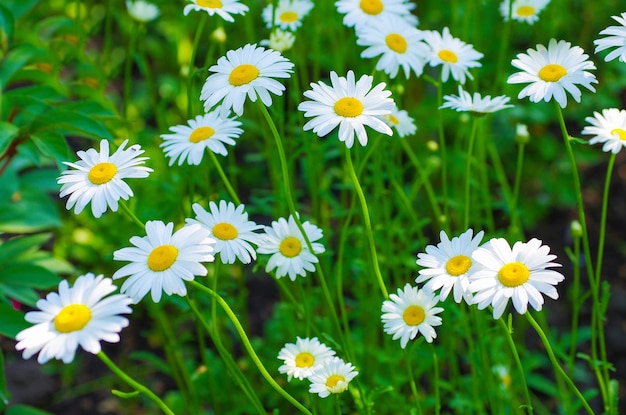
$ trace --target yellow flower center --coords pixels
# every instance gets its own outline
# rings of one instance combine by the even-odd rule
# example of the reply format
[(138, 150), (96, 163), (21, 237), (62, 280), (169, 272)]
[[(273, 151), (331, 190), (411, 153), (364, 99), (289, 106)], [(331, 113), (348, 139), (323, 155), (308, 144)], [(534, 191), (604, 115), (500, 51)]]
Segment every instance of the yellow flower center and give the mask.
[(298, 20), (298, 15), (296, 12), (290, 11), (285, 11), (287, 12), (283, 12), (280, 16), (279, 19), (281, 22), (290, 23), (294, 22)]
[(195, 144), (210, 138), (210, 137), (214, 135), (215, 131), (214, 129), (208, 126), (203, 126), (197, 128), (193, 130), (189, 137), (190, 142)]
[(57, 315), (54, 319), (54, 326), (57, 331), (61, 333), (68, 333), (80, 330), (86, 326), (91, 319), (91, 311), (85, 304), (72, 304), (64, 307)]
[(284, 256), (288, 258), (292, 258), (298, 256), (302, 250), (302, 245), (299, 239), (293, 236), (289, 236), (282, 240), (279, 246), (279, 252)]
[(345, 382), (345, 378), (343, 376), (336, 374), (329, 376), (326, 381), (326, 386), (329, 388), (333, 388), (340, 382)]
[(448, 260), (445, 267), (448, 274), (451, 276), (457, 277), (464, 274), (469, 270), (472, 265), (472, 262), (470, 258), (464, 255), (458, 255), (453, 257)]
[(443, 49), (438, 52), (438, 56), (442, 61), (450, 63), (457, 63), (458, 61), (458, 57), (453, 51), (445, 49)]
[(508, 389), (510, 386), (512, 382), (512, 379), (510, 375), (508, 374), (504, 374), (506, 375), (502, 376), (501, 381), (505, 389)]
[(556, 82), (560, 79), (567, 74), (567, 70), (562, 66), (558, 64), (548, 64), (541, 69), (538, 73), (539, 78), (547, 82)]
[(350, 117), (350, 118), (359, 116), (363, 111), (363, 105), (360, 100), (352, 97), (346, 97), (338, 99), (334, 105), (334, 110), (337, 115), (344, 117)]
[(613, 135), (617, 134), (620, 140), (626, 140), (626, 130), (618, 128), (611, 130), (610, 134)]
[(417, 305), (412, 305), (407, 307), (404, 311), (403, 315), (403, 319), (406, 324), (410, 326), (415, 326), (421, 324), (425, 319), (425, 311), (421, 306)]
[(212, 231), (214, 236), (221, 240), (232, 240), (238, 238), (238, 230), (234, 226), (230, 224), (225, 222), (221, 222), (213, 226)]
[(313, 366), (315, 359), (313, 355), (311, 353), (307, 352), (301, 352), (296, 356), (295, 361), (295, 365), (300, 368), (305, 368)]
[(201, 7), (208, 8), (222, 8), (222, 2), (219, 0), (196, 0), (196, 4)]
[(230, 84), (234, 86), (240, 86), (251, 82), (256, 79), (259, 75), (259, 71), (257, 67), (253, 65), (249, 64), (241, 64), (234, 68), (231, 72), (228, 79)]
[(535, 8), (531, 6), (525, 5), (520, 7), (519, 7), (516, 12), (518, 16), (523, 17), (529, 17), (534, 15), (535, 13)]
[(402, 36), (395, 33), (393, 33), (386, 36), (385, 40), (388, 47), (395, 52), (402, 54), (406, 51), (407, 47), (407, 43), (406, 39)]
[(516, 287), (521, 285), (525, 283), (529, 279), (530, 273), (529, 269), (523, 264), (519, 262), (513, 262), (505, 264), (499, 271), (498, 276), (499, 281), (505, 286), (508, 287)]
[(91, 168), (88, 174), (88, 180), (92, 183), (96, 185), (100, 185), (104, 184), (108, 182), (115, 176), (117, 172), (117, 168), (115, 164), (107, 162), (103, 162), (97, 164)]
[(384, 3), (380, 0), (360, 0), (360, 7), (364, 13), (371, 15), (377, 15), (382, 12), (384, 8)]
[(160, 245), (152, 250), (148, 257), (147, 264), (151, 271), (160, 272), (166, 270), (172, 266), (176, 260), (178, 255), (178, 250), (175, 246), (171, 245)]

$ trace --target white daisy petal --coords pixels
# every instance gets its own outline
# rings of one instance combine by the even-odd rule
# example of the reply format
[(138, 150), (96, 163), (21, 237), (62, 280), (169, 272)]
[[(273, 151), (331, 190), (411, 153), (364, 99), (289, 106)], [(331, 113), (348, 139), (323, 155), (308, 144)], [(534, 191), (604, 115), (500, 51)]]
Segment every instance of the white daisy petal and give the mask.
[(604, 143), (603, 151), (609, 151), (616, 154), (623, 148), (626, 147), (626, 110), (621, 110), (614, 108), (602, 110), (602, 113), (594, 112), (594, 117), (587, 117), (586, 120), (592, 126), (585, 126), (581, 134), (593, 135), (589, 142), (591, 144)]
[(322, 399), (332, 394), (337, 394), (346, 391), (351, 380), (358, 375), (359, 372), (355, 370), (354, 366), (337, 357), (329, 357), (319, 368), (318, 366), (308, 378), (311, 383), (309, 387), (309, 392), (313, 394), (318, 394)]
[(326, 361), (335, 355), (334, 351), (319, 341), (317, 337), (309, 338), (303, 338), (297, 337), (296, 344), (290, 343), (284, 345), (277, 357), (284, 362), (278, 369), (280, 373), (287, 374), (289, 382), (294, 377), (301, 380), (308, 378), (317, 369), (324, 365)]

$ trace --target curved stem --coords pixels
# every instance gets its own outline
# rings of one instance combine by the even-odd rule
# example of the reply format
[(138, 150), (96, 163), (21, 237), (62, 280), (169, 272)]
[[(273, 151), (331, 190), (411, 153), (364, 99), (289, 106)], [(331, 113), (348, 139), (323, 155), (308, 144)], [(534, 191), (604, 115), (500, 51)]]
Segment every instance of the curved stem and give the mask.
[[(448, 197), (447, 174), (447, 154), (444, 129), (443, 124), (443, 114), (441, 110), (439, 110), (443, 102), (443, 82), (440, 76), (439, 82), (437, 84), (437, 100), (438, 122), (438, 129), (439, 145), (441, 153), (441, 162), (442, 160), (441, 170), (442, 190), (444, 222), (442, 224), (447, 232), (449, 232), (450, 222)], [(437, 219), (441, 221), (441, 217)]]
[(417, 414), (419, 415), (423, 414), (420, 402), (420, 397), (416, 385), (412, 368), (412, 365), (409, 353), (408, 353), (407, 349), (404, 349), (405, 358), (407, 362), (407, 368), (409, 376), (409, 380), (411, 389), (415, 403)]
[(201, 13), (200, 22), (196, 30), (191, 53), (190, 61), (188, 67), (187, 90), (187, 95), (188, 99), (187, 104), (187, 115), (190, 119), (193, 115), (193, 107), (192, 103), (194, 98), (193, 89), (193, 79), (196, 73), (195, 66), (195, 59), (197, 52), (199, 41), (201, 37), (204, 30), (204, 27), (208, 18), (208, 14)]
[(464, 216), (463, 229), (468, 229), (469, 227), (470, 205), (471, 207), (470, 198), (470, 189), (471, 179), (470, 181), (471, 166), (473, 159), (472, 155), (473, 151), (473, 147), (480, 119), (476, 116), (473, 121), (470, 135), (468, 145), (466, 156), (467, 158), (466, 162), (465, 177), (465, 197)]
[(145, 229), (145, 224), (140, 220), (138, 218), (130, 209), (126, 204), (124, 201), (119, 201), (119, 205), (121, 209), (131, 220), (132, 221), (143, 229)]
[(208, 150), (209, 155), (213, 163), (214, 164), (219, 175), (228, 192), (236, 205), (240, 205), (241, 202), (236, 192), (232, 186), (229, 180), (221, 166), (216, 156), (212, 151)]
[(519, 221), (519, 211), (518, 207), (519, 195), (523, 170), (524, 156), (525, 144), (522, 140), (518, 145), (518, 154), (514, 184), (511, 204), (510, 208), (511, 220), (511, 225), (514, 231), (515, 231), (514, 235), (516, 236), (520, 235), (522, 227)]
[(515, 361), (517, 369), (518, 369), (526, 402), (526, 407), (528, 414), (533, 414), (533, 409), (532, 402), (530, 396), (529, 390), (527, 384), (523, 366), (514, 341), (510, 329), (501, 317), (497, 320), (503, 328), (506, 334), (506, 339)]

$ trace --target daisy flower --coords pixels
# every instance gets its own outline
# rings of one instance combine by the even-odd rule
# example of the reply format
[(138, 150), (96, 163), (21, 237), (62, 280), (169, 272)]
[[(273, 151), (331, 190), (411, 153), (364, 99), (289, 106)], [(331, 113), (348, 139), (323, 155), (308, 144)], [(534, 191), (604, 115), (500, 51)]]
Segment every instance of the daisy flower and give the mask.
[(576, 102), (580, 102), (581, 93), (577, 85), (583, 86), (591, 91), (596, 91), (591, 83), (597, 83), (596, 76), (586, 70), (596, 69), (595, 65), (588, 58), (583, 49), (577, 46), (572, 47), (569, 42), (551, 39), (547, 48), (542, 45), (537, 45), (537, 49), (528, 49), (527, 54), (519, 53), (511, 64), (522, 71), (509, 76), (507, 83), (513, 84), (522, 83), (530, 83), (519, 92), (518, 99), (528, 96), (532, 103), (543, 100), (547, 102), (554, 98), (563, 109), (567, 104), (566, 90), (572, 95)]
[(409, 113), (405, 110), (399, 110), (395, 105), (390, 114), (387, 114), (380, 117), (387, 125), (395, 129), (399, 136), (403, 137), (415, 134), (417, 128), (414, 119), (407, 114)]
[(595, 136), (589, 140), (589, 144), (604, 143), (602, 150), (606, 152), (610, 152), (617, 154), (622, 148), (626, 147), (626, 110), (621, 110), (614, 108), (602, 110), (602, 113), (594, 112), (594, 117), (587, 117), (585, 120), (592, 126), (585, 126), (581, 133)]
[(322, 399), (332, 394), (337, 394), (346, 391), (351, 380), (359, 373), (352, 364), (348, 363), (337, 357), (331, 357), (321, 366), (314, 371), (308, 378), (311, 383), (309, 389), (309, 393), (318, 394)]
[(512, 19), (521, 22), (525, 22), (531, 25), (538, 20), (538, 14), (546, 7), (550, 0), (514, 0), (512, 6), (511, 5), (511, 0), (504, 0), (500, 5), (500, 11), (505, 20), (508, 21), (509, 9), (511, 8), (511, 15)]
[(124, 141), (113, 154), (109, 156), (109, 142), (101, 139), (99, 152), (93, 148), (86, 151), (77, 151), (80, 161), (62, 163), (74, 169), (63, 171), (57, 179), (57, 183), (62, 185), (60, 192), (60, 198), (70, 194), (65, 207), (70, 211), (74, 206), (74, 213), (79, 214), (91, 201), (91, 209), (94, 216), (98, 218), (109, 208), (113, 211), (117, 211), (119, 198), (127, 200), (134, 194), (123, 179), (132, 178), (146, 178), (153, 169), (142, 166), (148, 158), (139, 156), (144, 152), (138, 144), (124, 149), (129, 140)]
[(248, 214), (244, 212), (245, 206), (241, 204), (235, 207), (234, 203), (221, 200), (218, 206), (214, 201), (209, 203), (209, 212), (203, 209), (199, 204), (195, 203), (192, 207), (196, 215), (196, 219), (186, 219), (187, 224), (193, 224), (198, 223), (207, 228), (215, 239), (215, 253), (219, 253), (223, 264), (233, 264), (237, 258), (246, 265), (256, 258), (256, 254), (255, 250), (251, 244), (258, 244), (260, 235), (254, 232), (263, 227), (248, 219)]
[(54, 292), (48, 294), (45, 299), (41, 299), (36, 302), (38, 310), (26, 313), (25, 320), (35, 325), (18, 332), (16, 350), (23, 350), (23, 358), (27, 359), (39, 352), (38, 361), (41, 365), (54, 358), (69, 364), (73, 360), (78, 346), (90, 353), (95, 354), (101, 351), (100, 340), (112, 343), (119, 342), (120, 338), (118, 333), (129, 324), (128, 319), (119, 315), (131, 313), (131, 299), (125, 295), (119, 294), (107, 296), (117, 288), (110, 279), (88, 273), (77, 278), (73, 286), (69, 287), (68, 280), (61, 281), (58, 287), (58, 293)]
[(451, 35), (449, 30), (446, 26), (441, 33), (434, 31), (425, 31), (425, 41), (430, 48), (430, 52), (428, 56), (430, 66), (435, 66), (442, 65), (441, 79), (445, 83), (451, 74), (454, 79), (463, 85), (466, 80), (466, 76), (473, 80), (472, 76), (469, 72), (469, 68), (478, 67), (482, 67), (478, 60), (482, 58), (483, 54), (474, 50), (473, 46), (466, 43)]
[(367, 25), (357, 27), (356, 31), (357, 37), (357, 44), (366, 48), (361, 54), (361, 58), (372, 58), (380, 56), (376, 66), (376, 70), (383, 71), (392, 78), (396, 77), (401, 66), (407, 80), (412, 70), (416, 76), (421, 76), (429, 51), (428, 46), (422, 42), (423, 36), (422, 32), (407, 23), (397, 15), (385, 15)]
[(176, 294), (182, 296), (186, 296), (186, 288), (184, 282), (193, 280), (195, 275), (202, 276), (207, 275), (207, 269), (200, 263), (205, 262), (211, 262), (215, 259), (212, 254), (215, 241), (211, 239), (209, 230), (198, 224), (186, 226), (173, 233), (174, 223), (165, 224), (161, 221), (148, 221), (145, 226), (146, 230), (146, 236), (142, 237), (133, 236), (129, 241), (136, 246), (119, 249), (113, 253), (113, 260), (132, 262), (121, 268), (113, 274), (112, 278), (116, 279), (131, 276), (122, 284), (121, 293), (127, 293), (137, 304), (149, 291), (154, 302), (159, 302), (163, 291), (168, 295)]
[(607, 62), (619, 57), (619, 61), (626, 62), (626, 11), (619, 16), (612, 16), (612, 18), (618, 22), (622, 26), (610, 26), (600, 32), (600, 35), (608, 35), (605, 38), (593, 40), (596, 46), (595, 51), (596, 55), (597, 53), (606, 49), (615, 47), (616, 49), (610, 52), (604, 59)]
[(525, 314), (529, 303), (535, 310), (540, 311), (544, 301), (542, 293), (553, 299), (558, 299), (558, 294), (555, 285), (564, 279), (563, 275), (549, 268), (562, 266), (558, 263), (550, 262), (557, 257), (548, 253), (550, 248), (537, 239), (533, 238), (528, 243), (516, 242), (512, 249), (504, 238), (495, 238), (473, 252), (472, 259), (482, 267), (471, 275), (469, 289), (474, 293), (474, 304), (477, 304), (479, 309), (484, 309), (489, 305), (493, 305), (493, 316), (495, 320), (501, 317), (510, 298), (518, 314)]
[(442, 324), (442, 318), (436, 315), (444, 310), (440, 307), (435, 307), (438, 301), (435, 295), (429, 290), (420, 290), (407, 283), (403, 289), (398, 289), (396, 294), (390, 294), (389, 299), (384, 301), (382, 305), (382, 321), (384, 324), (384, 331), (388, 334), (393, 335), (393, 340), (400, 339), (402, 349), (404, 349), (409, 341), (415, 338), (419, 332), (424, 337), (427, 342), (431, 343), (437, 336), (434, 327)]
[(425, 253), (418, 253), (416, 264), (425, 268), (419, 271), (419, 275), (416, 279), (416, 283), (422, 283), (427, 281), (424, 288), (434, 291), (441, 289), (439, 296), (440, 301), (444, 301), (454, 287), (454, 301), (460, 303), (463, 298), (468, 304), (472, 304), (472, 296), (469, 290), (469, 277), (477, 268), (471, 257), (480, 244), (484, 235), (483, 230), (473, 236), (473, 229), (469, 229), (457, 237), (453, 237), (451, 241), (444, 230), (440, 232), (440, 241), (437, 246), (429, 245), (425, 248)]
[(223, 100), (220, 110), (221, 116), (226, 116), (231, 108), (240, 117), (243, 113), (243, 105), (247, 96), (253, 103), (259, 97), (264, 105), (269, 106), (273, 103), (269, 92), (280, 96), (285, 89), (284, 85), (272, 78), (289, 78), (294, 65), (278, 52), (254, 45), (248, 44), (238, 49), (228, 51), (225, 56), (218, 59), (217, 64), (210, 67), (208, 71), (213, 72), (207, 79), (202, 88), (200, 99), (205, 101), (204, 106), (207, 112), (214, 106)]
[(276, 9), (275, 13), (273, 13), (273, 4), (270, 4), (263, 9), (262, 13), (262, 17), (268, 29), (272, 29), (272, 17), (274, 20), (274, 25), (284, 31), (285, 30), (295, 31), (302, 25), (302, 20), (310, 11), (313, 7), (313, 3), (309, 0), (279, 0)]
[(237, 14), (244, 15), (249, 10), (247, 6), (241, 3), (237, 0), (190, 0), (189, 4), (185, 5), (183, 12), (185, 16), (189, 14), (190, 11), (206, 11), (211, 16), (216, 14), (226, 21), (230, 22), (234, 22), (234, 18), (230, 14)]
[(331, 87), (322, 82), (310, 84), (312, 89), (304, 92), (304, 96), (312, 100), (299, 103), (298, 110), (303, 111), (305, 117), (314, 117), (303, 126), (304, 131), (311, 130), (322, 138), (339, 125), (339, 140), (345, 143), (348, 148), (352, 148), (355, 134), (361, 145), (366, 146), (368, 139), (365, 127), (366, 125), (381, 133), (392, 135), (392, 129), (378, 117), (391, 113), (395, 102), (390, 98), (391, 92), (385, 89), (386, 83), (379, 83), (372, 89), (373, 76), (363, 75), (356, 83), (354, 73), (350, 70), (347, 74), (347, 78), (338, 76), (333, 70), (330, 74)]
[(295, 35), (291, 32), (287, 31), (283, 31), (279, 29), (276, 29), (269, 34), (269, 39), (260, 41), (260, 46), (266, 46), (272, 49), (281, 53), (292, 48), (295, 41)]
[(411, 12), (415, 7), (414, 3), (404, 0), (340, 0), (335, 3), (338, 12), (345, 15), (343, 19), (343, 24), (348, 27), (358, 27), (367, 26), (381, 17), (389, 15), (395, 15), (400, 17), (413, 26), (417, 26), (419, 20)]
[(458, 112), (469, 112), (474, 115), (481, 116), (485, 114), (500, 111), (500, 110), (513, 107), (513, 105), (508, 104), (510, 98), (503, 95), (492, 98), (488, 95), (483, 97), (478, 93), (471, 94), (463, 90), (460, 85), (458, 88), (458, 96), (452, 95), (447, 95), (443, 97), (444, 103), (440, 108), (448, 108), (456, 110)]
[(323, 234), (321, 229), (307, 221), (302, 223), (304, 231), (313, 248), (313, 252), (309, 251), (306, 242), (292, 215), (286, 220), (280, 217), (278, 221), (273, 221), (271, 227), (265, 226), (265, 234), (259, 242), (257, 252), (261, 254), (272, 254), (264, 270), (269, 273), (276, 268), (276, 278), (280, 278), (286, 275), (294, 282), (298, 275), (305, 277), (307, 271), (311, 272), (315, 271), (315, 264), (318, 260), (315, 254), (322, 254), (325, 250), (324, 246), (316, 241), (322, 238)]
[(153, 20), (159, 16), (159, 8), (155, 5), (151, 3), (146, 2), (142, 0), (131, 1), (127, 0), (126, 2), (126, 6), (129, 13), (134, 19), (140, 22), (147, 22)]
[(309, 338), (304, 338), (297, 337), (296, 343), (288, 343), (279, 351), (278, 358), (285, 363), (278, 368), (280, 373), (287, 374), (289, 382), (294, 377), (301, 380), (307, 378), (318, 368), (325, 364), (327, 360), (335, 355), (334, 351), (319, 341), (317, 337)]
[(240, 127), (241, 123), (234, 118), (222, 118), (218, 110), (203, 115), (199, 115), (188, 121), (188, 125), (178, 125), (170, 128), (171, 134), (164, 134), (160, 137), (165, 141), (160, 145), (169, 159), (169, 166), (173, 165), (178, 160), (179, 166), (186, 162), (191, 165), (200, 165), (206, 148), (213, 152), (225, 156), (228, 152), (225, 144), (234, 145), (235, 141), (243, 131)]

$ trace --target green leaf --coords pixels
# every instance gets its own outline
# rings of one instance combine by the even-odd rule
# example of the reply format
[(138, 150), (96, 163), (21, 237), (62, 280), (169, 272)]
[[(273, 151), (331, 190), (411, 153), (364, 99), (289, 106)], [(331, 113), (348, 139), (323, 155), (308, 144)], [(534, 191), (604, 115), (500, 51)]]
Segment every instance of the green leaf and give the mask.
[(118, 390), (112, 389), (111, 391), (113, 395), (117, 396), (121, 398), (126, 399), (137, 397), (140, 393), (138, 391), (128, 392), (123, 392)]
[[(0, 315), (2, 315), (2, 319), (0, 321), (0, 335), (2, 335), (14, 339), (19, 332), (29, 327), (31, 324), (24, 319), (24, 313), (14, 309), (9, 305), (3, 302), (0, 302)], [(0, 399), (2, 392), (1, 383), (0, 385)]]
[(19, 404), (9, 407), (5, 415), (54, 415), (49, 412), (39, 409), (26, 405)]
[(49, 196), (36, 189), (26, 187), (22, 187), (12, 195), (0, 195), (0, 232), (17, 233), (30, 233), (39, 232), (60, 227), (61, 223), (59, 215), (55, 205), (52, 202)]
[(48, 157), (54, 158), (58, 166), (61, 167), (63, 161), (68, 161), (70, 154), (70, 150), (63, 135), (53, 131), (41, 131), (36, 135), (31, 135), (31, 138), (42, 154)]
[(40, 266), (26, 263), (14, 263), (0, 267), (0, 283), (3, 284), (15, 286), (23, 286), (38, 289), (47, 289), (57, 285), (60, 279), (56, 274)]
[(42, 233), (40, 234), (25, 236), (20, 236), (9, 239), (0, 245), (0, 264), (7, 262), (14, 262), (10, 260), (18, 259), (24, 252), (31, 252), (36, 250), (51, 237), (51, 233)]
[(4, 89), (16, 72), (20, 70), (32, 57), (39, 53), (39, 50), (29, 44), (23, 44), (18, 47), (10, 51), (0, 65), (0, 89)]
[[(0, 32), (4, 32), (9, 41), (10, 41), (13, 36), (14, 29), (15, 23), (13, 13), (7, 8), (2, 4), (0, 4)], [(0, 33), (0, 39), (2, 39), (2, 35)]]
[(4, 359), (3, 354), (0, 348), (0, 411), (4, 410), (10, 399), (10, 394), (6, 386), (6, 378), (4, 372)]
[(79, 112), (55, 108), (52, 108), (39, 116), (31, 125), (32, 133), (40, 136), (40, 131), (56, 130), (58, 132), (62, 133), (66, 130), (74, 133), (78, 132), (86, 134), (90, 137), (99, 139), (103, 138), (112, 139), (113, 137), (102, 123), (85, 114)]
[(0, 121), (0, 158), (5, 154), (10, 145), (18, 134), (19, 128), (13, 124), (8, 122)]
[(35, 307), (37, 302), (40, 298), (38, 294), (32, 289), (28, 287), (8, 285), (0, 284), (0, 295), (4, 295), (8, 299), (13, 299), (23, 304), (30, 306)]
[(3, 0), (2, 2), (5, 7), (11, 11), (16, 20), (19, 18), (38, 3), (39, 3), (39, 0)]

